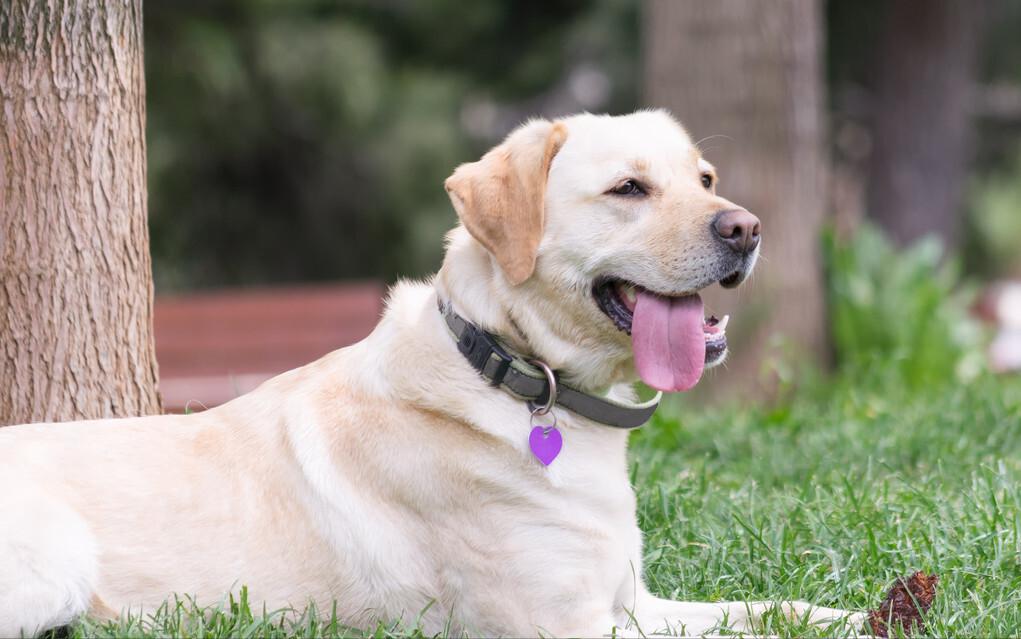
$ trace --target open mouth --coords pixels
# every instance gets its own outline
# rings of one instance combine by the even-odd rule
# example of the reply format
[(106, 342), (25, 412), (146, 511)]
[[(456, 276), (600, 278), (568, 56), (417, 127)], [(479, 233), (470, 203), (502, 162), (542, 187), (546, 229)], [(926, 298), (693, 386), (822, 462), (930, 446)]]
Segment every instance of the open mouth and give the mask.
[[(698, 382), (705, 367), (710, 367), (722, 361), (727, 352), (726, 328), (730, 316), (719, 320), (713, 316), (705, 318), (701, 299), (697, 293), (675, 296), (659, 294), (631, 282), (613, 278), (600, 278), (593, 287), (593, 294), (598, 307), (607, 315), (617, 328), (632, 337), (636, 368), (643, 381), (654, 388), (665, 391), (678, 391), (689, 390)], [(739, 284), (740, 274), (735, 274), (734, 281)]]

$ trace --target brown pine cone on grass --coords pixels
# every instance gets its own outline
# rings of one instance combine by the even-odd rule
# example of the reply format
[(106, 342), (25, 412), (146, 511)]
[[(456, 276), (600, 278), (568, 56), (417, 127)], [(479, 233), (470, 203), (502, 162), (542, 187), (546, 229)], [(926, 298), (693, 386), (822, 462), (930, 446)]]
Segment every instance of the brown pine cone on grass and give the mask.
[(930, 607), (935, 596), (938, 579), (937, 575), (928, 575), (920, 571), (906, 578), (897, 578), (880, 607), (869, 612), (869, 626), (875, 635), (884, 638), (896, 633), (896, 627), (902, 628), (905, 636), (917, 635), (925, 632), (923, 616)]

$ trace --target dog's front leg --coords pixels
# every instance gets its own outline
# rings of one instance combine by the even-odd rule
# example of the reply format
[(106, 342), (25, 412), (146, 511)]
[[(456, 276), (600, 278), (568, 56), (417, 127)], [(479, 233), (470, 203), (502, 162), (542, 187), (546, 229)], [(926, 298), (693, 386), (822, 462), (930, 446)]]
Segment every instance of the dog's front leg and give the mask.
[(625, 609), (620, 624), (625, 634), (689, 636), (717, 635), (723, 630), (751, 633), (755, 632), (756, 622), (761, 616), (775, 610), (779, 605), (783, 614), (790, 619), (802, 619), (809, 623), (830, 628), (844, 636), (858, 635), (863, 631), (866, 615), (862, 613), (816, 606), (803, 601), (778, 602), (725, 602), (707, 603), (674, 601), (655, 597), (648, 593), (644, 593), (635, 600), (633, 609)]

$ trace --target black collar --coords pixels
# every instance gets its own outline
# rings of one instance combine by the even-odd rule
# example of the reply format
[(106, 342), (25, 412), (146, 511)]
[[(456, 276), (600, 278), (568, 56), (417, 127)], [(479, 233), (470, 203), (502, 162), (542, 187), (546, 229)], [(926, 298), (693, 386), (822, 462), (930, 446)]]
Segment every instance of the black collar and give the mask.
[[(454, 312), (450, 304), (438, 300), (439, 309), (456, 342), (458, 349), (471, 365), (494, 387), (500, 387), (519, 399), (541, 405), (549, 399), (549, 384), (544, 373), (500, 342), (495, 336), (472, 324)], [(652, 400), (637, 404), (628, 404), (608, 398), (591, 395), (560, 383), (558, 375), (556, 404), (581, 416), (611, 427), (627, 429), (637, 428), (647, 422), (657, 408), (661, 394), (657, 394)]]

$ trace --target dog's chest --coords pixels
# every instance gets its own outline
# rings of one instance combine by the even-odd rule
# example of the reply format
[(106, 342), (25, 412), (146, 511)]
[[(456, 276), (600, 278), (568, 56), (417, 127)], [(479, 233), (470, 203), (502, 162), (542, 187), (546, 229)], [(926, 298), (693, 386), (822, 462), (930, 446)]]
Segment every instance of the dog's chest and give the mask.
[[(563, 608), (564, 600), (603, 601), (609, 610), (621, 585), (639, 566), (634, 560), (640, 556), (640, 537), (635, 518), (634, 496), (627, 479), (624, 465), (597, 458), (583, 459), (586, 446), (578, 441), (577, 433), (565, 433), (565, 452), (546, 468), (532, 458), (494, 459), (476, 458), (483, 463), (465, 463), (458, 481), (443, 482), (452, 492), (445, 501), (447, 509), (436, 509), (430, 525), (434, 536), (426, 546), (432, 550), (433, 585), (442, 608), (469, 623), (473, 620), (499, 620), (505, 630), (528, 620), (547, 618)], [(574, 438), (575, 449), (568, 448)]]
[(562, 417), (564, 449), (547, 468), (527, 448), (529, 422), (519, 406), (507, 411), (491, 410), (487, 417), (515, 427), (520, 420), (520, 440), (484, 434), (455, 420), (389, 406), (368, 439), (364, 431), (346, 428), (342, 439), (318, 450), (333, 449), (332, 463), (317, 466), (331, 469), (332, 480), (321, 485), (316, 518), (338, 555), (344, 586), (363, 609), (371, 608), (397, 615), (417, 613), (428, 607), (425, 623), (435, 617), (438, 632), (449, 619), (461, 620), (472, 634), (502, 631), (557, 614), (567, 600), (602, 601), (608, 611), (621, 584), (639, 569), (640, 541), (635, 519), (634, 495), (628, 482), (624, 432), (582, 429)]

